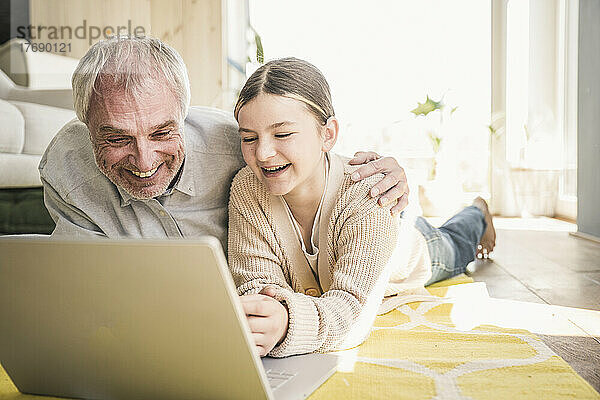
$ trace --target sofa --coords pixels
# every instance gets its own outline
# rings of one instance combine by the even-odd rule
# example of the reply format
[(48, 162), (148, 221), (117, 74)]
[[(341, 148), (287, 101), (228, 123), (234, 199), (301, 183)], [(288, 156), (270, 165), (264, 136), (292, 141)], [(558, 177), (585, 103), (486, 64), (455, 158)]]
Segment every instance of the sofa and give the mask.
[(35, 233), (51, 233), (54, 224), (43, 204), (43, 195), (37, 167), (45, 149), (56, 133), (64, 124), (75, 117), (70, 82), (70, 77), (79, 60), (52, 54), (38, 54), (22, 51), (22, 41), (11, 40), (0, 47), (0, 234)]

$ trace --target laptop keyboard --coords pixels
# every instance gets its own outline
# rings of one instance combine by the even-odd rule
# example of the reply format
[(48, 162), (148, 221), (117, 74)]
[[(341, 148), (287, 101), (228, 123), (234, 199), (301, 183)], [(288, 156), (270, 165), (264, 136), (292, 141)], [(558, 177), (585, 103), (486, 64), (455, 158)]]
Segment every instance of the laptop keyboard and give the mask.
[(270, 385), (273, 390), (276, 390), (295, 376), (298, 374), (294, 373), (289, 373), (282, 371), (269, 369), (265, 371)]

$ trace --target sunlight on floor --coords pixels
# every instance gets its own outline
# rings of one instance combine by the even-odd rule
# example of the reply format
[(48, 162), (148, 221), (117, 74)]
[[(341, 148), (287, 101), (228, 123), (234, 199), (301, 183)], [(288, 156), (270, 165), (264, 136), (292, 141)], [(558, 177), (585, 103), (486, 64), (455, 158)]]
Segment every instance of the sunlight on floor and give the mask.
[[(450, 314), (453, 324), (460, 330), (470, 330), (478, 326), (491, 325), (504, 328), (517, 329), (524, 329), (537, 334), (564, 336), (575, 336), (600, 335), (600, 312), (576, 308), (491, 298), (481, 295), (480, 288), (476, 291), (471, 288), (472, 284), (452, 286), (453, 291), (447, 294), (452, 297), (453, 306)], [(475, 285), (485, 285), (481, 282), (476, 282)]]
[(494, 217), (494, 224), (496, 229), (513, 230), (547, 231), (556, 232), (577, 232), (577, 225), (569, 222), (557, 219), (545, 217), (517, 218), (510, 218)]
[[(509, 334), (519, 334), (523, 331), (544, 335), (577, 337), (600, 336), (600, 311), (500, 299), (490, 298), (484, 281), (431, 289), (443, 296), (437, 304), (432, 304), (432, 310), (445, 304), (451, 304), (449, 317), (455, 334), (459, 331), (475, 333), (480, 332), (497, 331), (493, 328), (508, 329)], [(339, 357), (338, 372), (353, 372), (356, 366), (356, 362), (361, 359), (361, 346), (353, 349), (332, 353)], [(413, 328), (425, 328), (432, 322), (415, 315), (408, 313), (408, 321), (398, 321), (398, 328), (403, 331), (408, 330), (407, 326), (411, 324)], [(414, 310), (416, 306), (409, 306)]]
[[(577, 224), (553, 218), (541, 217), (517, 218), (493, 217), (494, 225), (497, 230), (520, 230), (537, 231), (560, 232), (577, 232)], [(449, 218), (436, 217), (425, 217), (433, 226), (440, 226)]]

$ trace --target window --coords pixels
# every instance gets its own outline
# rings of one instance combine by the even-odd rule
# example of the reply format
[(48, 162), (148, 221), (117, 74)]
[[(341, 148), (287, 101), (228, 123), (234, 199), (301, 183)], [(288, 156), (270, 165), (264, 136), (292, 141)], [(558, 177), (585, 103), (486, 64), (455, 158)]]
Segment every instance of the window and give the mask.
[[(435, 155), (427, 133), (433, 129), (444, 138), (438, 158), (438, 169), (457, 191), (484, 193), (488, 191), (488, 126), (490, 122), (491, 80), (490, 40), (491, 34), (491, 2), (478, 0), (446, 1), (406, 1), (386, 0), (356, 3), (344, 1), (307, 0), (300, 2), (283, 2), (275, 0), (250, 0), (249, 5), (250, 23), (261, 36), (266, 60), (287, 56), (303, 58), (319, 67), (330, 83), (336, 112), (341, 124), (340, 137), (334, 151), (351, 156), (356, 150), (373, 150), (396, 157), (414, 174), (411, 182), (412, 192), (417, 192), (416, 184), (427, 179), (427, 162)], [(424, 117), (410, 113), (428, 96), (436, 101), (443, 99), (448, 111), (442, 118), (438, 113)], [(448, 112), (456, 106), (455, 113)]]
[[(577, 82), (577, 30), (578, 0), (494, 0), (493, 22), (499, 26), (505, 23), (506, 30), (496, 29), (494, 40), (506, 46), (505, 60), (501, 57), (502, 52), (497, 49), (494, 64), (498, 72), (493, 78), (505, 84), (494, 85), (496, 91), (505, 87), (505, 104), (494, 106), (506, 113), (505, 140), (498, 143), (505, 151), (494, 150), (494, 154), (499, 154), (498, 165), (502, 165), (507, 179), (513, 182), (493, 187), (501, 205), (495, 209), (501, 213), (511, 215), (523, 205), (513, 205), (510, 200), (519, 203), (519, 184), (515, 180), (515, 170), (531, 170), (540, 179), (556, 184), (556, 188), (538, 187), (539, 193), (527, 193), (527, 196), (544, 196), (543, 191), (554, 199), (541, 199), (552, 202), (553, 213), (575, 220), (576, 210), (576, 162)], [(515, 196), (498, 195), (498, 192), (511, 192)], [(506, 72), (502, 75), (502, 62), (505, 62)], [(497, 100), (503, 98), (496, 93)]]

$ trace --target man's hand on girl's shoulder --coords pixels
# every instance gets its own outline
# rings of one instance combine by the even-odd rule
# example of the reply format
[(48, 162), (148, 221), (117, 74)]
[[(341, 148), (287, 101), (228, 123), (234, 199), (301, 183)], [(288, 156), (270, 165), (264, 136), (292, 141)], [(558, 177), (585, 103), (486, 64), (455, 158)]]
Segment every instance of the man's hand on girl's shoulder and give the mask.
[(394, 215), (400, 213), (408, 204), (409, 189), (405, 172), (394, 157), (382, 157), (374, 152), (357, 152), (352, 160), (348, 161), (352, 165), (359, 165), (363, 164), (359, 169), (352, 174), (352, 180), (358, 181), (378, 173), (384, 174), (384, 178), (372, 187), (370, 193), (373, 198), (379, 197), (378, 202), (381, 206), (388, 204), (397, 200), (397, 204), (392, 207), (390, 211)]

